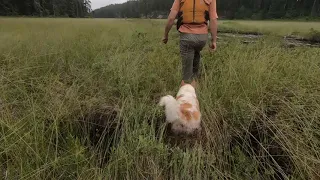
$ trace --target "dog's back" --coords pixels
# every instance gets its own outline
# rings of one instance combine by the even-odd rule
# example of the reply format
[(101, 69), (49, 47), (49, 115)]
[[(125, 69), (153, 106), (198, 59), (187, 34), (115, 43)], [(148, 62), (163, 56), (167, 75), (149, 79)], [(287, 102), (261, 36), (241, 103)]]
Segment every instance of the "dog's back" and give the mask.
[(166, 112), (167, 122), (172, 123), (172, 127), (173, 131), (178, 133), (181, 132), (192, 133), (195, 129), (200, 129), (201, 117), (198, 100), (194, 89), (192, 85), (186, 84), (181, 87), (177, 95), (177, 98), (175, 99), (171, 96), (165, 96), (161, 98), (160, 103), (161, 106), (165, 106)]

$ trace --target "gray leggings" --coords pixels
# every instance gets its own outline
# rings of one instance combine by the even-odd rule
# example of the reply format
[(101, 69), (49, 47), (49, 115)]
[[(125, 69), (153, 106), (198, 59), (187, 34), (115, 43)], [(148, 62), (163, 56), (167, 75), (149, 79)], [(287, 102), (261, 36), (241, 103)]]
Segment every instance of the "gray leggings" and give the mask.
[(206, 44), (207, 42), (208, 35), (206, 34), (192, 34), (180, 33), (180, 52), (182, 59), (182, 71), (183, 79), (186, 83), (190, 82), (194, 79), (198, 78), (199, 76), (200, 63), (201, 55), (200, 53)]

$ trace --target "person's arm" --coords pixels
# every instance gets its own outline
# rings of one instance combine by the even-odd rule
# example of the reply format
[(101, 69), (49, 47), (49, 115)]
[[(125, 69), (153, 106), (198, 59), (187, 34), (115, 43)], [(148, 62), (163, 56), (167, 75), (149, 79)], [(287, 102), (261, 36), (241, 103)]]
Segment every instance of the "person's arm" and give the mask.
[(210, 47), (212, 50), (216, 50), (217, 46), (217, 31), (218, 27), (217, 18), (218, 18), (216, 8), (216, 0), (213, 0), (211, 4), (210, 5), (209, 9), (210, 17), (210, 31), (212, 39), (211, 40), (211, 47)]
[(171, 9), (171, 11), (168, 17), (167, 24), (166, 24), (164, 36), (162, 40), (165, 45), (168, 41), (168, 35), (173, 25), (179, 10), (180, 2), (179, 0), (175, 0)]
[(212, 43), (211, 48), (212, 50), (216, 50), (217, 46), (216, 44), (217, 40), (217, 19), (211, 19), (210, 22), (210, 31), (212, 39), (211, 42)]

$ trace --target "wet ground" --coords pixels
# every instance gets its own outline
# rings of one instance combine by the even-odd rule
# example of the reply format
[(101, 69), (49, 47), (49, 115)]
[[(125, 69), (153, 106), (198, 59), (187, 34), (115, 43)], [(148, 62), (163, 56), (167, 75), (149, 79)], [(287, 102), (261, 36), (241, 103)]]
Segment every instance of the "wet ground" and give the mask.
[[(242, 43), (244, 44), (248, 44), (255, 43), (261, 38), (265, 36), (264, 35), (260, 33), (250, 32), (232, 33), (234, 32), (219, 32), (218, 35), (218, 40), (228, 39), (233, 38), (240, 38)], [(319, 41), (309, 40), (305, 38), (297, 36), (284, 36), (283, 38), (283, 42), (284, 46), (290, 48), (299, 47), (303, 47), (320, 48), (320, 43)]]

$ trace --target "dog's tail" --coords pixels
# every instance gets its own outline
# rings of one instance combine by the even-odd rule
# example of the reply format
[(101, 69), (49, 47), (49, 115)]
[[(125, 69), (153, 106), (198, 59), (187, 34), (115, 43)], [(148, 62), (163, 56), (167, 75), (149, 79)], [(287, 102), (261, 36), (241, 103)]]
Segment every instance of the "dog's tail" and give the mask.
[(166, 118), (167, 122), (171, 123), (179, 119), (178, 112), (178, 104), (176, 100), (173, 96), (169, 95), (168, 95), (161, 98), (159, 104), (161, 106), (165, 106), (165, 108)]

